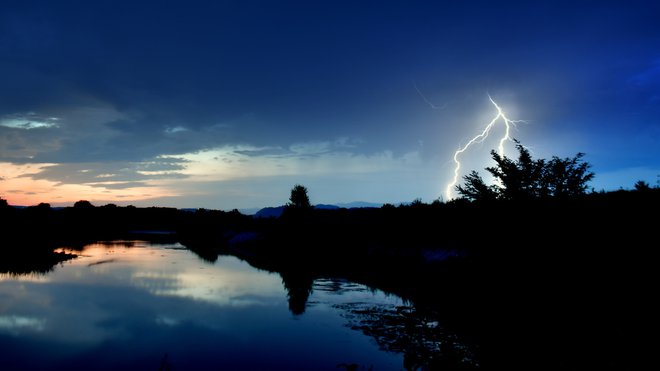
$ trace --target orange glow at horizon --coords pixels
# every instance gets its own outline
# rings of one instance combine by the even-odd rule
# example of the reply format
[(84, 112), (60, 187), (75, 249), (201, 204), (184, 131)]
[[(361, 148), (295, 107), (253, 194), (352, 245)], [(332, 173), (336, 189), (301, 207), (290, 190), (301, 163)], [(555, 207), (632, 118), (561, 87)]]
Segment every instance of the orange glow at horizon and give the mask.
[(20, 165), (8, 163), (0, 163), (0, 197), (6, 200), (10, 205), (31, 206), (41, 203), (48, 203), (52, 205), (63, 205), (72, 204), (80, 200), (84, 200), (101, 203), (116, 202), (122, 203), (146, 200), (156, 198), (177, 196), (173, 192), (159, 186), (149, 186), (118, 189), (107, 188), (102, 186), (95, 186), (83, 184), (66, 184), (40, 179), (33, 179), (30, 175), (37, 174), (53, 164), (44, 163), (40, 164), (30, 164)]

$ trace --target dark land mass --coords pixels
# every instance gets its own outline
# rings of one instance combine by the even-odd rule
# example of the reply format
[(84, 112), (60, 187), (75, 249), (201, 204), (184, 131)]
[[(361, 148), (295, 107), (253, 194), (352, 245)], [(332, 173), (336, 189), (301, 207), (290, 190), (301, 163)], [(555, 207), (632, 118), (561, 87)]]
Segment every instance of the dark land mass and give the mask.
[[(420, 360), (421, 348), (394, 341), (387, 343), (405, 353), (409, 368), (446, 369), (600, 369), (645, 369), (657, 364), (654, 331), (658, 312), (655, 303), (658, 270), (655, 258), (660, 189), (595, 193), (576, 197), (484, 202), (414, 203), (406, 206), (356, 209), (286, 209), (279, 218), (255, 218), (238, 213), (209, 210), (184, 211), (171, 208), (95, 207), (87, 203), (57, 210), (44, 205), (19, 209), (3, 205), (0, 209), (4, 229), (0, 272), (44, 272), (71, 256), (52, 253), (55, 247), (79, 248), (100, 240), (142, 238), (178, 241), (207, 261), (215, 261), (222, 255), (235, 255), (258, 268), (280, 273), (288, 293), (291, 313), (303, 314), (315, 279), (327, 277), (343, 278), (401, 296), (412, 305), (417, 318), (436, 321), (471, 347), (478, 362), (465, 362), (458, 350), (446, 346)], [(386, 342), (388, 338), (373, 322), (356, 320), (356, 327)], [(392, 313), (379, 315), (380, 321), (392, 321)], [(371, 318), (376, 314), (362, 311)]]

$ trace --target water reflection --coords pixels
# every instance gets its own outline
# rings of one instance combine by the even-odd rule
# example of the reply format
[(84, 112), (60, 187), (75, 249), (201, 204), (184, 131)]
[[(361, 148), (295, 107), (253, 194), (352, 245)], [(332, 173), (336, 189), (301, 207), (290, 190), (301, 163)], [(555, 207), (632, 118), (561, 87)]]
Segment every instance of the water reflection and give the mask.
[[(346, 319), (346, 326), (373, 338), (382, 351), (401, 353), (404, 357), (403, 368), (407, 370), (463, 370), (478, 369), (480, 366), (473, 349), (466, 345), (452, 332), (445, 329), (433, 314), (420, 311), (408, 303), (402, 302), (394, 296), (390, 296), (391, 301), (374, 303), (368, 299), (377, 292), (360, 284), (345, 280), (330, 278), (315, 280), (313, 287), (314, 292), (326, 292), (325, 298), (332, 307), (340, 311), (342, 317)], [(364, 369), (364, 365), (348, 364), (349, 369)]]
[(52, 271), (56, 265), (75, 257), (77, 255), (60, 252), (53, 252), (52, 250), (44, 249), (28, 250), (24, 253), (22, 249), (15, 251), (7, 249), (2, 255), (0, 259), (0, 281), (4, 277), (8, 278), (12, 277), (29, 276), (36, 279)]
[(418, 312), (413, 306), (392, 306), (374, 305), (370, 303), (343, 303), (334, 306), (343, 311), (343, 316), (347, 318), (350, 327), (374, 338), (380, 347), (386, 351), (404, 353), (404, 366), (406, 370), (420, 370), (433, 369), (456, 370), (478, 369), (479, 365), (470, 349), (459, 341), (453, 333), (445, 331), (436, 320)]
[(216, 264), (197, 258), (180, 244), (164, 245), (160, 246), (140, 241), (121, 241), (117, 243), (108, 242), (89, 245), (80, 252), (80, 258), (67, 263), (67, 274), (55, 272), (60, 280), (75, 280), (83, 277), (88, 282), (137, 287), (159, 296), (176, 296), (223, 305), (238, 306), (282, 301), (281, 283), (277, 281), (275, 274), (264, 272), (255, 273), (253, 269), (246, 269), (245, 264), (234, 257), (225, 257)]
[(15, 335), (19, 333), (21, 330), (40, 331), (44, 330), (45, 321), (44, 319), (38, 318), (19, 316), (13, 315), (11, 316), (0, 316), (0, 329), (4, 330)]
[(295, 315), (300, 315), (304, 313), (306, 308), (309, 297), (313, 290), (312, 288), (314, 281), (314, 277), (310, 273), (295, 271), (282, 271), (280, 274), (284, 286), (287, 292), (288, 304), (289, 310)]
[[(26, 280), (9, 274), (0, 278), (0, 354), (4, 369), (108, 369), (156, 369), (164, 365), (173, 369), (240, 369), (335, 370), (358, 365), (377, 370), (400, 369), (403, 361), (401, 354), (382, 351), (372, 338), (346, 326), (347, 321), (334, 305), (350, 301), (368, 302), (374, 305), (402, 305), (400, 299), (362, 287), (334, 283), (330, 280), (313, 280), (311, 276), (270, 273), (258, 270), (233, 257), (220, 256), (214, 264), (200, 259), (178, 244), (154, 246), (144, 242), (125, 242), (88, 245), (80, 251), (59, 250), (78, 254), (78, 258), (66, 261), (38, 279)], [(324, 288), (338, 284), (334, 291)]]

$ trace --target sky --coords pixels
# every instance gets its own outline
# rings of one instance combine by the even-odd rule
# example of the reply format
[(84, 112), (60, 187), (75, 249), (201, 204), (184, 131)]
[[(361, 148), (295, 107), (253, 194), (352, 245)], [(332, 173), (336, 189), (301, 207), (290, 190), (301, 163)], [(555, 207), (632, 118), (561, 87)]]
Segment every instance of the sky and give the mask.
[[(521, 120), (511, 132), (536, 158), (567, 157), (583, 151), (596, 176), (590, 184), (596, 190), (630, 189), (638, 179), (657, 186), (660, 170), (660, 1), (340, 1), (118, 1), (56, 1), (2, 0), (0, 16), (0, 196), (13, 205), (69, 205), (82, 199), (98, 204), (223, 209), (284, 205), (294, 184), (306, 185), (312, 204), (360, 201), (383, 203), (448, 200), (445, 190), (454, 173), (453, 153), (481, 131), (498, 113), (489, 97), (513, 120)], [(496, 148), (505, 126), (497, 123), (488, 138), (460, 155), (460, 175), (492, 165), (489, 150)], [(515, 148), (508, 142), (504, 155), (515, 156)]]

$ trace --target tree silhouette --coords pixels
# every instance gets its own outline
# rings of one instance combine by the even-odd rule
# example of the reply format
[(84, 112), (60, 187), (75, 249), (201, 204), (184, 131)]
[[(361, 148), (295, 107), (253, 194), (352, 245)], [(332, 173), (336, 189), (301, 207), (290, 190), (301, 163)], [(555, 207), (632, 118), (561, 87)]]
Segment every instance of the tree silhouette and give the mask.
[(86, 200), (80, 200), (76, 202), (75, 202), (73, 206), (74, 208), (79, 209), (90, 209), (94, 208), (94, 205), (90, 202)]
[(638, 191), (645, 192), (650, 190), (651, 188), (649, 183), (643, 180), (638, 180), (634, 185), (635, 190)]
[(518, 159), (514, 160), (499, 154), (493, 150), (491, 153), (492, 159), (496, 162), (496, 166), (486, 168), (498, 181), (500, 185), (493, 188), (501, 199), (513, 200), (518, 199), (527, 199), (541, 196), (544, 192), (545, 187), (542, 184), (544, 176), (545, 160), (533, 160), (528, 150), (516, 140), (516, 148), (519, 153)]
[(528, 150), (519, 141), (515, 140), (518, 156), (515, 160), (499, 154), (493, 150), (491, 155), (496, 165), (485, 169), (497, 180), (495, 185), (487, 185), (477, 171), (473, 171), (464, 177), (465, 184), (456, 186), (457, 191), (462, 197), (472, 200), (484, 201), (497, 199), (506, 200), (520, 200), (547, 197), (568, 197), (583, 194), (587, 191), (587, 183), (593, 178), (594, 173), (589, 171), (590, 164), (583, 161), (584, 153), (578, 153), (572, 158), (561, 158), (554, 156), (548, 161), (541, 159), (533, 160)]
[(313, 208), (310, 203), (306, 187), (297, 183), (292, 189), (288, 205), (287, 203), (287, 208), (290, 209), (305, 210)]
[(496, 186), (492, 185), (487, 185), (477, 171), (474, 170), (464, 177), (465, 182), (465, 186), (459, 185), (457, 187), (457, 192), (466, 198), (473, 200), (495, 200), (498, 196), (498, 190)]
[(590, 165), (582, 160), (584, 153), (579, 152), (575, 157), (562, 159), (555, 156), (547, 163), (543, 174), (545, 189), (547, 189), (549, 195), (557, 197), (564, 197), (580, 195), (585, 193), (587, 189), (587, 183), (594, 177), (594, 173), (589, 171)]

